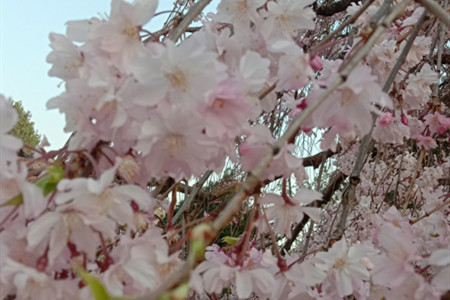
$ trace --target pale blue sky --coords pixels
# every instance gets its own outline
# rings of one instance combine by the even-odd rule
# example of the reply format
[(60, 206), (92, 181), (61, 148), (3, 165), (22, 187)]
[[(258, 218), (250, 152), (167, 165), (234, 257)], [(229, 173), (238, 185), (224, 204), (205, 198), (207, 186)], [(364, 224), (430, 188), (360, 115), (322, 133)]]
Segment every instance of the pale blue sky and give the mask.
[[(47, 100), (58, 95), (63, 91), (64, 85), (58, 86), (62, 81), (57, 78), (52, 78), (47, 75), (50, 66), (45, 60), (50, 50), (48, 36), (50, 32), (65, 33), (65, 23), (70, 20), (84, 19), (109, 13), (111, 0), (0, 0), (0, 93), (17, 101), (22, 101), (24, 108), (32, 112), (32, 119), (35, 123), (35, 128), (42, 134), (46, 135), (51, 145), (52, 150), (63, 146), (69, 135), (63, 132), (64, 124), (64, 116), (56, 110), (46, 110), (46, 104)], [(160, 0), (157, 11), (168, 10), (172, 8), (173, 0)], [(213, 2), (209, 9), (215, 9), (218, 0)], [(158, 20), (152, 20), (151, 25), (157, 25)], [(165, 19), (168, 15), (164, 15), (159, 20)]]

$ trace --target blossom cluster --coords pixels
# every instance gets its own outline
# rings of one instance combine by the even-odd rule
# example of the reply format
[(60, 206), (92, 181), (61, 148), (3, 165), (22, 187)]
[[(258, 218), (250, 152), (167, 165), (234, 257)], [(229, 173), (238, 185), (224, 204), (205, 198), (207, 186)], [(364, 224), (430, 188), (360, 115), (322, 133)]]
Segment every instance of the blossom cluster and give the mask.
[[(65, 131), (73, 134), (64, 148), (49, 152), (38, 146), (31, 160), (18, 159), (17, 152), (23, 145), (20, 139), (7, 135), (18, 119), (8, 100), (0, 94), (0, 299), (102, 299), (106, 297), (150, 297), (154, 292), (163, 299), (193, 298), (338, 299), (353, 295), (356, 299), (438, 299), (449, 291), (450, 261), (450, 236), (448, 178), (450, 163), (447, 146), (450, 119), (445, 103), (437, 105), (435, 99), (440, 73), (428, 58), (434, 24), (419, 32), (408, 53), (402, 54), (408, 37), (425, 9), (412, 3), (367, 54), (313, 112), (309, 111), (342, 75), (342, 71), (367, 41), (364, 33), (383, 1), (375, 1), (352, 26), (355, 35), (314, 48), (321, 40), (310, 38), (334, 27), (324, 28), (310, 0), (221, 0), (215, 13), (200, 16), (201, 25), (179, 40), (172, 35), (184, 18), (173, 17), (161, 30), (151, 32), (145, 27), (157, 13), (158, 0), (113, 0), (107, 17), (68, 21), (66, 34), (50, 33), (49, 75), (63, 80), (64, 92), (48, 101), (47, 108), (59, 110), (66, 117)], [(208, 229), (200, 238), (193, 233), (196, 226), (208, 225), (231, 207), (230, 197), (239, 187), (246, 197), (230, 226), (234, 230)], [(204, 174), (220, 174), (233, 163), (237, 188), (217, 194), (192, 182)], [(317, 167), (312, 157), (298, 157), (299, 139), (321, 132), (320, 173), (317, 180), (308, 177), (305, 166)], [(359, 182), (347, 216), (346, 192), (331, 174), (322, 175), (325, 160), (331, 157), (337, 177)], [(372, 136), (371, 152), (357, 177), (352, 172), (363, 136)], [(297, 117), (308, 114), (293, 138), (279, 145), (280, 137)], [(250, 179), (269, 153), (272, 160), (262, 166), (256, 189), (246, 187), (245, 177)], [(392, 87), (382, 88), (401, 55), (405, 61), (396, 74)], [(344, 235), (332, 236), (342, 213), (346, 218)], [(38, 163), (44, 163), (35, 180), (30, 180), (30, 171)], [(188, 265), (190, 277), (171, 282)], [(353, 5), (340, 15), (353, 14), (361, 5)], [(175, 7), (191, 7), (191, 1), (176, 1)], [(264, 188), (272, 182), (282, 182), (282, 188)]]

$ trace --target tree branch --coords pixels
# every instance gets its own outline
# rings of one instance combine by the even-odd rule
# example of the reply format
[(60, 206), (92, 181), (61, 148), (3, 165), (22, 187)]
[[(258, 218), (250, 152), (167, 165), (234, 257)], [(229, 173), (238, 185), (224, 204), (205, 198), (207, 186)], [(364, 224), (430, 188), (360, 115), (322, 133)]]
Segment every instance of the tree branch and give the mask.
[(360, 1), (361, 0), (342, 0), (340, 1), (333, 1), (329, 2), (329, 1), (325, 4), (317, 7), (317, 1), (314, 5), (313, 9), (317, 15), (324, 16), (331, 16), (335, 14), (343, 11), (347, 9), (352, 3), (356, 3)]
[(448, 28), (450, 28), (450, 16), (446, 11), (446, 10), (439, 5), (436, 1), (432, 0), (415, 0), (424, 6), (429, 12), (435, 16)]
[(194, 4), (185, 16), (183, 16), (181, 21), (177, 27), (173, 32), (170, 37), (172, 41), (176, 42), (186, 30), (190, 24), (203, 10), (212, 0), (200, 0), (195, 4)]

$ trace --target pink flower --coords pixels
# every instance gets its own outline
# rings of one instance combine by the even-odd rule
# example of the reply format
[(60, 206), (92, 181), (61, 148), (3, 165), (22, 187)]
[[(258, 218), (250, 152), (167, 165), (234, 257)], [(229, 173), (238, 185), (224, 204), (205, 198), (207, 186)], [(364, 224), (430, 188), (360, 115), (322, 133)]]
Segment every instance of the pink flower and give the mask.
[(242, 77), (243, 82), (246, 87), (248, 93), (256, 93), (260, 91), (264, 86), (269, 76), (269, 72), (270, 60), (266, 58), (262, 58), (260, 54), (256, 52), (252, 51), (247, 51), (242, 57), (239, 63), (239, 72)]
[(151, 172), (152, 176), (159, 178), (163, 176), (171, 176), (177, 180), (194, 176), (198, 176), (207, 170), (212, 159), (219, 155), (219, 146), (204, 133), (204, 125), (198, 114), (187, 114), (182, 111), (173, 109), (164, 111), (162, 115), (155, 115), (151, 120), (143, 122), (141, 132), (140, 139), (136, 148), (141, 151), (145, 158), (145, 167)]
[(443, 134), (450, 126), (450, 118), (440, 114), (439, 112), (435, 111), (434, 114), (429, 114), (424, 117), (424, 124), (428, 126), (429, 129), (431, 134), (438, 132), (439, 134)]
[(111, 294), (119, 296), (126, 294), (141, 295), (148, 292), (158, 286), (179, 264), (178, 253), (168, 256), (169, 249), (167, 243), (163, 238), (160, 231), (153, 229), (149, 229), (143, 234), (136, 238), (132, 239), (126, 236), (123, 236), (115, 251), (111, 254), (114, 258), (115, 263), (105, 272), (103, 279), (105, 286)]
[(104, 171), (98, 180), (90, 178), (77, 178), (72, 180), (64, 179), (59, 182), (58, 186), (58, 190), (62, 192), (57, 195), (56, 199), (56, 203), (61, 204), (73, 201), (76, 206), (84, 207), (97, 212), (101, 215), (106, 215), (121, 224), (131, 224), (133, 221), (133, 211), (131, 205), (131, 200), (134, 200), (141, 208), (151, 209), (154, 203), (147, 192), (143, 189), (134, 185), (128, 185), (112, 186), (118, 166), (119, 167), (122, 160), (118, 159), (114, 167)]
[(385, 126), (389, 125), (392, 121), (393, 117), (391, 112), (386, 112), (378, 118), (378, 122), (380, 125)]
[(190, 284), (199, 294), (208, 293), (220, 292), (223, 288), (231, 283), (236, 287), (236, 293), (239, 299), (247, 299), (253, 293), (262, 298), (267, 298), (272, 292), (271, 288), (275, 282), (274, 277), (262, 261), (263, 258), (262, 251), (251, 248), (248, 255), (242, 265), (235, 264), (235, 259), (231, 258), (226, 259), (221, 255), (212, 255), (207, 253), (211, 251), (216, 252), (218, 247), (209, 247), (208, 251), (205, 255), (208, 259), (200, 264), (194, 271)]
[(332, 272), (335, 278), (336, 288), (339, 296), (342, 297), (352, 294), (356, 287), (364, 280), (370, 280), (370, 275), (363, 261), (366, 255), (367, 251), (363, 245), (354, 245), (349, 247), (344, 239), (342, 239), (333, 244), (332, 248), (327, 251), (329, 252), (321, 252), (316, 255), (317, 262), (315, 263), (318, 268), (321, 269)]
[(315, 14), (311, 7), (308, 6), (314, 1), (308, 0), (280, 0), (276, 2), (270, 0), (267, 4), (267, 19), (264, 21), (261, 33), (269, 39), (273, 38), (278, 39), (282, 36), (288, 39), (297, 36), (300, 30), (305, 29), (314, 29), (315, 25), (314, 20)]
[(0, 149), (0, 172), (3, 172), (8, 162), (14, 162), (17, 158), (17, 151), (21, 148), (22, 144), (21, 140), (15, 137), (8, 135), (8, 133), (14, 126), (18, 119), (18, 116), (16, 111), (12, 106), (11, 100), (6, 99), (3, 94), (0, 94), (0, 138), (1, 142)]
[(72, 41), (65, 36), (60, 34), (52, 33), (50, 35), (50, 45), (53, 50), (47, 57), (46, 61), (52, 64), (52, 68), (49, 70), (48, 75), (51, 76), (58, 77), (64, 80), (67, 80), (79, 77), (79, 69), (83, 66), (84, 58), (81, 51), (78, 47), (74, 45)]
[(268, 194), (260, 199), (261, 203), (266, 204), (273, 204), (273, 205), (265, 209), (268, 220), (274, 220), (274, 224), (273, 228), (275, 233), (286, 234), (289, 239), (291, 236), (291, 231), (292, 223), (300, 223), (306, 213), (310, 218), (316, 222), (320, 222), (321, 208), (307, 207), (305, 206), (315, 200), (319, 200), (322, 198), (322, 194), (316, 191), (303, 188), (301, 188), (294, 197), (288, 199), (288, 201), (282, 197), (275, 194)]
[(168, 98), (171, 103), (183, 109), (192, 109), (192, 102), (204, 102), (207, 98), (207, 93), (213, 91), (216, 87), (217, 83), (223, 80), (227, 77), (225, 72), (226, 67), (217, 60), (217, 54), (211, 51), (207, 51), (202, 45), (196, 43), (194, 39), (187, 39), (177, 45), (170, 41), (166, 41), (165, 46), (158, 50), (158, 54), (147, 53), (145, 57), (141, 58), (136, 58), (131, 65), (131, 71), (138, 80), (152, 91), (146, 95), (149, 103), (151, 105)]
[[(424, 106), (427, 101), (428, 101), (431, 90), (430, 86), (438, 81), (438, 76), (436, 72), (432, 70), (430, 64), (425, 64), (420, 71), (416, 74), (410, 74), (407, 80), (406, 79), (407, 86), (403, 93), (404, 104), (408, 110), (413, 109), (418, 109)], [(420, 56), (420, 60), (422, 59)], [(427, 50), (428, 52), (428, 45)]]
[(235, 137), (241, 134), (244, 128), (248, 127), (248, 121), (251, 116), (252, 111), (252, 107), (246, 97), (246, 93), (240, 82), (236, 80), (227, 80), (220, 82), (215, 91), (212, 92), (209, 97), (209, 101), (200, 105), (200, 109), (204, 115), (205, 126), (206, 134), (211, 137), (220, 140), (231, 140), (234, 148), (234, 141)]
[(402, 110), (401, 115), (401, 120), (402, 124), (405, 124), (403, 125), (408, 126), (409, 122), (408, 118), (405, 113), (404, 114)]
[[(333, 127), (340, 136), (345, 138), (350, 139), (367, 134), (371, 128), (372, 112), (378, 112), (373, 104), (375, 103), (382, 107), (392, 109), (392, 102), (388, 96), (383, 92), (381, 88), (376, 82), (376, 78), (371, 73), (370, 67), (363, 65), (358, 65), (349, 76), (344, 84), (338, 87), (334, 93), (322, 104), (312, 116), (313, 121), (315, 125), (321, 128)], [(324, 75), (318, 84), (321, 86), (326, 86), (335, 78), (337, 69), (339, 66), (339, 60), (332, 63), (326, 62), (324, 69)]]
[(143, 55), (145, 49), (143, 43), (141, 42), (139, 34), (141, 27), (151, 20), (154, 14), (157, 6), (157, 0), (134, 0), (131, 4), (122, 0), (113, 0), (111, 4), (111, 12), (108, 20), (99, 24), (93, 28), (90, 34), (90, 39), (96, 39), (100, 40), (102, 50), (110, 54), (113, 60), (121, 67), (125, 67), (133, 57)]
[(429, 136), (426, 136), (420, 135), (417, 137), (418, 145), (421, 146), (426, 150), (428, 150), (433, 149), (437, 147), (437, 144), (435, 140)]
[(262, 20), (261, 16), (257, 13), (257, 9), (265, 4), (265, 0), (222, 0), (217, 7), (217, 12), (215, 16), (213, 16), (213, 20), (217, 22), (233, 24), (233, 27), (246, 29), (250, 26), (250, 22), (256, 23)]
[(413, 237), (412, 232), (409, 227), (406, 230), (391, 223), (386, 223), (381, 226), (377, 235), (378, 246), (386, 251), (373, 257), (372, 261), (375, 266), (374, 270), (372, 272), (372, 278), (374, 283), (384, 286), (394, 288), (401, 286), (415, 270), (410, 263), (415, 256), (416, 248), (413, 243)]
[[(277, 43), (273, 46), (274, 50), (286, 53), (279, 59), (278, 76), (277, 74), (278, 79), (277, 88), (281, 90), (297, 90), (303, 88), (314, 76), (314, 69), (311, 67), (309, 54), (305, 54), (299, 46), (290, 44), (290, 42), (287, 47), (284, 43)], [(280, 50), (276, 48), (281, 47)]]
[(88, 207), (81, 211), (82, 207), (71, 204), (58, 207), (55, 212), (47, 212), (31, 224), (27, 232), (28, 249), (33, 249), (42, 242), (48, 243), (49, 247), (48, 254), (49, 265), (53, 264), (55, 260), (61, 253), (69, 241), (77, 246), (78, 251), (86, 253), (89, 259), (96, 259), (96, 250), (100, 242), (98, 232), (102, 232), (105, 237), (111, 238), (115, 236), (114, 230), (117, 223), (105, 217), (100, 217), (96, 211)]
[(450, 278), (450, 249), (439, 249), (434, 251), (429, 258), (429, 263), (433, 265), (437, 266), (437, 271), (434, 275), (432, 280), (432, 284), (442, 291), (449, 291), (448, 279)]
[(322, 70), (323, 66), (323, 61), (320, 56), (316, 55), (312, 56), (310, 56), (310, 65), (312, 68), (314, 72), (318, 72), (318, 71)]
[[(254, 125), (248, 131), (247, 138), (239, 147), (240, 160), (244, 171), (251, 171), (265, 154), (270, 150), (270, 145), (274, 143), (275, 140), (268, 128), (262, 125)], [(283, 176), (288, 177), (294, 174), (298, 183), (301, 184), (307, 177), (306, 172), (302, 164), (302, 160), (294, 156), (292, 153), (295, 147), (292, 143), (280, 150), (280, 152), (274, 159), (270, 165), (266, 168), (261, 176), (261, 179), (269, 179), (273, 180), (276, 176)]]

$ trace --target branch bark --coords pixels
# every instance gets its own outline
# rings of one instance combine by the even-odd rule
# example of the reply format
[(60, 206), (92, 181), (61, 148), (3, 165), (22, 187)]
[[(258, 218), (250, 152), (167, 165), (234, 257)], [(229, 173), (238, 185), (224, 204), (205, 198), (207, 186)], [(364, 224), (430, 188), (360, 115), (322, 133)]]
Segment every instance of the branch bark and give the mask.
[(320, 6), (317, 6), (317, 1), (314, 5), (313, 9), (317, 15), (324, 16), (331, 16), (335, 14), (346, 10), (352, 3), (356, 3), (360, 1), (361, 0), (342, 0), (340, 1), (329, 1), (325, 4)]

